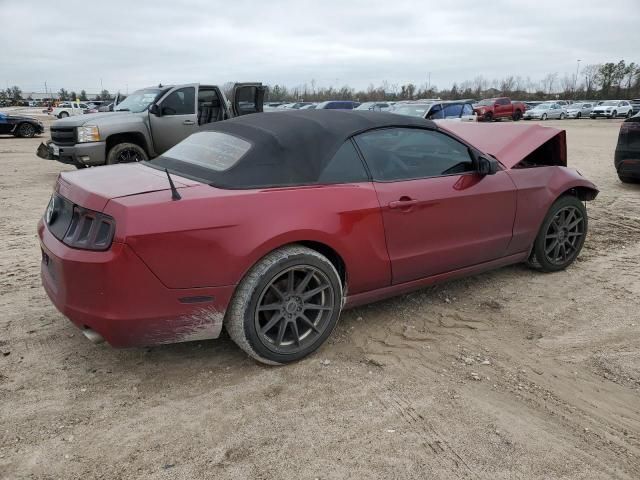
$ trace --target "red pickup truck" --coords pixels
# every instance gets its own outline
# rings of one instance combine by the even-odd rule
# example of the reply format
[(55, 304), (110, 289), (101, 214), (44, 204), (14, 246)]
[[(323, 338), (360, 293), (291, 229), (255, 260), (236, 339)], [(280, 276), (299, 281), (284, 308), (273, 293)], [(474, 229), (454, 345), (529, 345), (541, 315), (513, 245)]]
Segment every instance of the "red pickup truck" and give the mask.
[(510, 118), (516, 121), (521, 119), (526, 109), (526, 105), (521, 102), (512, 102), (508, 97), (501, 97), (497, 98), (485, 99), (474, 105), (474, 111), (477, 115), (479, 121), (491, 121), (504, 118)]

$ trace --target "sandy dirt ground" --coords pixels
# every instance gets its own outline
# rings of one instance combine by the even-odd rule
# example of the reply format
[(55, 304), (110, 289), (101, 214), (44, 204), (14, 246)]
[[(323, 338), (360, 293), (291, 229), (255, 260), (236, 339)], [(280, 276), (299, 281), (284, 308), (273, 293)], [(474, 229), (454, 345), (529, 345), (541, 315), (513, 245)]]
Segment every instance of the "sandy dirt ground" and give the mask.
[(311, 479), (428, 479), (640, 479), (640, 185), (623, 185), (617, 179), (612, 162), (620, 121), (546, 121), (545, 125), (567, 128), (569, 163), (598, 184), (602, 194), (589, 205), (590, 233), (580, 259), (564, 273), (542, 274), (518, 265), (345, 312), (330, 341), (311, 357), (294, 365), (277, 368), (261, 366), (248, 358), (226, 337), (217, 340), (124, 351), (90, 343), (51, 305), (39, 282), (40, 253), (35, 230), (58, 173), (71, 168), (34, 156), (39, 140), (0, 137), (0, 479), (198, 479), (202, 478)]

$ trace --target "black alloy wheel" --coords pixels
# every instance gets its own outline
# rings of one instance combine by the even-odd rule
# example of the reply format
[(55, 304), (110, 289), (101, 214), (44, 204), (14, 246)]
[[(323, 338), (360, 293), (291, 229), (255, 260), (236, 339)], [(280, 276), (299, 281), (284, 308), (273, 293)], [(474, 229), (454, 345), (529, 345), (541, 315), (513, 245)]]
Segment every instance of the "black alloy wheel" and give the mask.
[(34, 126), (29, 123), (21, 123), (18, 130), (18, 135), (21, 137), (27, 138), (31, 138), (35, 135), (36, 131), (34, 127)]
[(123, 149), (116, 158), (118, 163), (127, 163), (138, 162), (143, 160), (142, 156), (137, 149)]
[(290, 363), (304, 358), (319, 348), (331, 334), (339, 318), (344, 299), (342, 281), (336, 266), (324, 255), (303, 245), (291, 244), (272, 251), (257, 262), (244, 277), (236, 289), (225, 314), (224, 325), (232, 340), (249, 355), (260, 362), (273, 365)]
[(262, 344), (276, 353), (285, 354), (295, 353), (314, 343), (330, 322), (336, 300), (329, 280), (325, 274), (315, 267), (308, 265), (298, 265), (281, 272), (268, 283), (261, 293), (255, 313), (255, 327)]
[(584, 234), (584, 218), (581, 212), (576, 208), (572, 206), (567, 206), (558, 211), (550, 223), (545, 236), (545, 255), (547, 260), (551, 263), (557, 265), (563, 265), (567, 263), (571, 257), (576, 254), (582, 238)]
[(569, 194), (560, 198), (553, 204), (544, 220), (535, 242), (529, 263), (548, 272), (562, 270), (569, 266), (577, 257), (583, 247), (587, 232), (588, 221), (584, 204), (576, 197)]
[(110, 165), (115, 164), (139, 162), (148, 160), (148, 156), (143, 148), (137, 144), (125, 142), (123, 143), (117, 144), (110, 149), (107, 155), (106, 164)]

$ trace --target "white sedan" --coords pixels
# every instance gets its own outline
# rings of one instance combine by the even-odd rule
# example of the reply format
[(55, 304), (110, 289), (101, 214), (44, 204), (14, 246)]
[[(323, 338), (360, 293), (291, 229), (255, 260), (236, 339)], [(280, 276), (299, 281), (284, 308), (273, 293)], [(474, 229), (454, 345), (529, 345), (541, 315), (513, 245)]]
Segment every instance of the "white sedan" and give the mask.
[(542, 120), (553, 119), (562, 119), (566, 118), (567, 114), (565, 107), (557, 103), (542, 103), (531, 109), (524, 112), (523, 119), (527, 120), (536, 119)]

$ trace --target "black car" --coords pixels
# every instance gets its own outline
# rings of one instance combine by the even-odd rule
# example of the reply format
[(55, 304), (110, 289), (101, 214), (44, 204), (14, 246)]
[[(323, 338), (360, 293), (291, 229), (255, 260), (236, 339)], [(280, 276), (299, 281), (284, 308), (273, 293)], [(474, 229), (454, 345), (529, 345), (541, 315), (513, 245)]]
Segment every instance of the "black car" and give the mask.
[(4, 112), (0, 112), (0, 134), (11, 134), (17, 137), (23, 137), (30, 138), (38, 134), (42, 134), (44, 131), (44, 124), (35, 118), (8, 114)]
[(621, 181), (627, 183), (636, 182), (640, 182), (640, 112), (632, 117), (627, 119), (622, 123), (616, 148), (614, 160), (614, 164), (618, 175)]
[(634, 115), (640, 112), (640, 99), (634, 99), (630, 101), (632, 107), (632, 111)]

